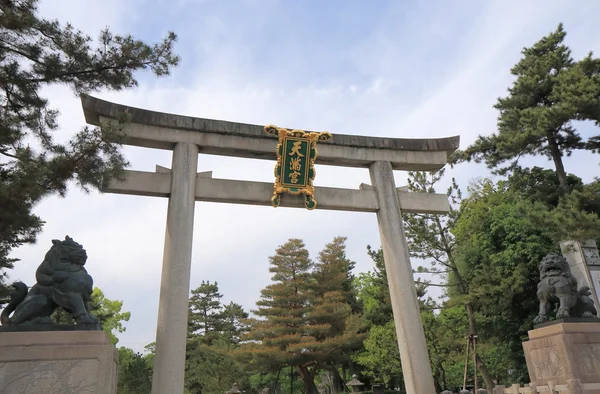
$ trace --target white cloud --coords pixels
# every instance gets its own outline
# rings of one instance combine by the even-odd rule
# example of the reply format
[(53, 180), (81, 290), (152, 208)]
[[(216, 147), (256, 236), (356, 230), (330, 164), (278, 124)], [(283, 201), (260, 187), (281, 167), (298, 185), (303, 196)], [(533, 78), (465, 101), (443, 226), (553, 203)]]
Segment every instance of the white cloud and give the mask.
[[(399, 137), (440, 137), (460, 134), (464, 146), (478, 135), (494, 132), (496, 115), (491, 105), (510, 83), (509, 69), (519, 57), (519, 50), (555, 28), (561, 19), (565, 22), (570, 44), (576, 53), (598, 48), (598, 41), (589, 42), (600, 30), (593, 22), (592, 2), (575, 8), (564, 2), (547, 3), (491, 2), (487, 8), (475, 11), (454, 5), (439, 10), (429, 4), (411, 10), (411, 23), (399, 29), (391, 16), (372, 28), (372, 34), (354, 42), (352, 51), (340, 54), (356, 72), (327, 83), (298, 83), (295, 74), (302, 67), (274, 58), (265, 59), (264, 67), (272, 67), (272, 76), (243, 62), (244, 56), (255, 57), (253, 42), (244, 42), (244, 29), (256, 20), (231, 21), (223, 14), (208, 15), (212, 35), (197, 37), (196, 48), (176, 48), (185, 56), (181, 68), (174, 73), (173, 79), (147, 80), (135, 91), (101, 94), (102, 99), (164, 112), (258, 124), (274, 123), (283, 126), (342, 133)], [(74, 189), (65, 199), (48, 198), (35, 209), (48, 223), (37, 245), (22, 247), (13, 254), (22, 259), (10, 276), (32, 283), (34, 271), (53, 239), (71, 235), (88, 249), (90, 272), (109, 298), (124, 300), (124, 308), (133, 314), (120, 344), (140, 349), (154, 339), (167, 203), (166, 199), (92, 193), (87, 196)], [(365, 245), (380, 246), (375, 215), (200, 203), (196, 204), (191, 288), (197, 287), (202, 280), (218, 281), (225, 298), (252, 308), (261, 288), (270, 282), (267, 257), (291, 236), (303, 238), (313, 256), (336, 235), (348, 235), (348, 256), (358, 262), (357, 272), (372, 268)], [(44, 11), (95, 32), (107, 23), (125, 32), (132, 18), (140, 18), (142, 3), (133, 3), (125, 13), (121, 2), (59, 1), (46, 1)], [(265, 181), (272, 181), (273, 162), (200, 155), (198, 171), (213, 170), (213, 177)], [(61, 109), (62, 139), (84, 124), (79, 100), (62, 87), (47, 90), (53, 105)], [(316, 184), (352, 188), (370, 182), (367, 170), (319, 166)], [(170, 167), (170, 152), (127, 147), (126, 153), (134, 169), (153, 171), (156, 164)], [(470, 177), (487, 172), (483, 167), (470, 165), (450, 171), (465, 183)], [(199, 26), (184, 23), (176, 28), (186, 43)], [(177, 2), (188, 12), (201, 10), (208, 2)], [(290, 45), (284, 55), (296, 59), (303, 48)], [(270, 20), (273, 2), (259, 18), (260, 25)], [(440, 42), (454, 42), (454, 47), (441, 51)], [(398, 186), (405, 183), (405, 173), (396, 174)], [(201, 62), (193, 65), (199, 52)], [(173, 20), (166, 19), (164, 25), (172, 24)]]

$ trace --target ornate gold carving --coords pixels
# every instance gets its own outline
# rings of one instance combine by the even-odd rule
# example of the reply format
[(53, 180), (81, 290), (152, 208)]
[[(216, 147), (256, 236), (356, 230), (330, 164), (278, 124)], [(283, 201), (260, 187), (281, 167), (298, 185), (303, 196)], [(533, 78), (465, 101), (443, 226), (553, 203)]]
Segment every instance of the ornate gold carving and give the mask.
[[(271, 199), (273, 207), (279, 206), (282, 193), (296, 194), (301, 194), (305, 195), (305, 207), (310, 210), (316, 208), (317, 204), (313, 194), (315, 190), (312, 183), (316, 174), (314, 166), (318, 152), (316, 147), (317, 141), (329, 141), (333, 136), (327, 132), (306, 132), (302, 130), (280, 128), (274, 125), (268, 125), (264, 127), (266, 133), (278, 136), (279, 141), (276, 148), (277, 156), (277, 162), (274, 171), (275, 178), (273, 195)], [(305, 154), (303, 153), (303, 144), (308, 145), (304, 150)], [(287, 175), (289, 182), (284, 179)]]

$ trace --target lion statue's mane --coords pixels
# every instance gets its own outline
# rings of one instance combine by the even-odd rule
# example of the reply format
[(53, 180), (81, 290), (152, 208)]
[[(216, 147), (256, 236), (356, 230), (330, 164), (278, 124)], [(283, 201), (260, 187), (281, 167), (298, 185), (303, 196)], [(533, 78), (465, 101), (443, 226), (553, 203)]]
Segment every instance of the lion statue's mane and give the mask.
[(67, 235), (64, 241), (52, 240), (53, 245), (46, 254), (43, 261), (36, 270), (36, 278), (37, 282), (28, 292), (25, 284), (20, 282), (13, 283), (14, 290), (11, 294), (11, 300), (0, 316), (0, 322), (4, 325), (55, 323), (50, 315), (60, 306), (70, 313), (79, 324), (98, 324), (97, 319), (90, 314), (89, 302), (93, 289), (93, 280), (84, 267), (87, 260), (87, 255), (85, 249)]

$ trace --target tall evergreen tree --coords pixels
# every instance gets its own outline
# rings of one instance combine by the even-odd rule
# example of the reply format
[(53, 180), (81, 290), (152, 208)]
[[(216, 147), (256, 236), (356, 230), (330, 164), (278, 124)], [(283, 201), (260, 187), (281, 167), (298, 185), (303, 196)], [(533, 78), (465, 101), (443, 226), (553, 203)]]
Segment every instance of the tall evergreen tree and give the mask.
[[(310, 271), (313, 265), (302, 239), (291, 239), (276, 250), (275, 255), (269, 257), (273, 283), (261, 290), (261, 298), (257, 303), (258, 309), (252, 312), (260, 318), (251, 320), (251, 329), (246, 339), (254, 341), (243, 345), (242, 349), (246, 354), (251, 356), (253, 363), (263, 365), (272, 369), (276, 369), (283, 365), (290, 365), (295, 366), (302, 377), (306, 394), (317, 394), (314, 378), (314, 360), (307, 346), (315, 341), (314, 334), (308, 326), (307, 315), (310, 309), (312, 279)], [(313, 327), (317, 332), (319, 327)]]
[(350, 296), (344, 289), (345, 285), (351, 277), (348, 270), (351, 265), (344, 252), (344, 238), (338, 237), (320, 253), (318, 264), (312, 262), (302, 240), (298, 239), (291, 239), (277, 249), (276, 254), (270, 257), (270, 270), (273, 274), (272, 283), (261, 291), (261, 298), (257, 303), (258, 309), (252, 312), (260, 318), (251, 320), (251, 329), (242, 348), (242, 354), (250, 358), (254, 364), (275, 370), (284, 365), (295, 367), (299, 374), (304, 385), (304, 392), (308, 394), (316, 394), (315, 377), (317, 372), (323, 368), (331, 369), (338, 363), (348, 358), (344, 351), (360, 344), (361, 337), (357, 334), (360, 328), (360, 322), (357, 316), (352, 315), (352, 308), (348, 301)]
[(227, 391), (235, 381), (239, 384), (244, 384), (244, 374), (241, 367), (233, 356), (242, 334), (247, 330), (243, 320), (248, 318), (248, 314), (243, 310), (242, 306), (233, 302), (223, 306), (221, 300), (223, 296), (219, 291), (217, 282), (202, 281), (201, 285), (192, 291), (189, 306), (188, 339), (186, 354), (186, 372), (185, 383), (187, 390), (191, 393), (214, 393)]
[(203, 342), (209, 345), (215, 340), (221, 330), (222, 306), (221, 301), (222, 295), (219, 291), (217, 282), (211, 283), (208, 281), (202, 281), (201, 285), (197, 288), (191, 291), (192, 295), (189, 302), (188, 335), (193, 338), (201, 338)]
[(314, 336), (319, 343), (319, 347), (323, 350), (330, 349), (323, 352), (322, 364), (332, 378), (332, 384), (335, 392), (340, 392), (344, 390), (344, 382), (338, 371), (338, 366), (350, 366), (350, 352), (361, 347), (364, 336), (360, 333), (361, 329), (361, 324), (359, 316), (352, 313), (359, 310), (359, 306), (353, 286), (353, 276), (351, 271), (355, 263), (348, 259), (345, 252), (345, 246), (346, 237), (335, 237), (320, 253), (313, 271), (314, 287), (312, 292), (311, 311), (307, 314), (311, 324), (329, 328)]
[(240, 304), (232, 302), (224, 306), (220, 315), (221, 319), (221, 323), (219, 324), (223, 340), (229, 343), (237, 345), (240, 341), (242, 336), (247, 332), (248, 328), (245, 322), (248, 319), (249, 315)]
[(118, 145), (122, 140), (122, 127), (85, 127), (65, 143), (54, 140), (53, 135), (59, 128), (57, 110), (53, 109), (44, 94), (47, 87), (60, 84), (71, 88), (76, 95), (103, 90), (123, 90), (138, 85), (134, 75), (137, 71), (150, 69), (157, 76), (168, 75), (172, 67), (178, 64), (179, 59), (172, 51), (176, 36), (171, 31), (161, 43), (150, 45), (135, 39), (130, 35), (114, 35), (107, 29), (102, 31), (97, 42), (68, 24), (63, 26), (58, 21), (44, 19), (38, 15), (37, 0), (2, 0), (0, 4), (0, 104), (0, 282), (3, 270), (12, 268), (15, 259), (8, 257), (12, 249), (22, 244), (34, 242), (43, 225), (42, 219), (32, 213), (32, 208), (46, 196), (56, 194), (63, 196), (67, 193), (68, 182), (73, 181), (85, 190), (101, 188), (104, 183), (112, 177), (120, 177), (121, 171), (127, 164)]
[(323, 293), (329, 291), (339, 291), (347, 304), (351, 306), (352, 312), (360, 312), (360, 306), (356, 298), (356, 290), (354, 287), (354, 276), (352, 272), (355, 266), (355, 262), (347, 258), (346, 253), (346, 243), (347, 237), (338, 236), (334, 238), (332, 242), (325, 245), (325, 248), (319, 252), (318, 259), (313, 272), (313, 276), (317, 282), (319, 291)]
[[(568, 191), (568, 181), (562, 158), (568, 156), (575, 150), (582, 149), (598, 150), (598, 137), (585, 141), (571, 122), (578, 120), (591, 120), (600, 125), (600, 59), (593, 58), (591, 53), (579, 62), (572, 60), (570, 49), (562, 43), (566, 35), (561, 23), (556, 30), (536, 43), (532, 47), (523, 49), (523, 58), (511, 69), (511, 73), (517, 77), (509, 91), (509, 97), (500, 98), (495, 106), (500, 112), (498, 120), (498, 133), (490, 136), (480, 136), (473, 145), (467, 148), (462, 157), (469, 160), (482, 161), (502, 174), (518, 165), (518, 160), (525, 155), (544, 155), (553, 161), (562, 191)], [(504, 162), (512, 162), (508, 168), (499, 168)]]

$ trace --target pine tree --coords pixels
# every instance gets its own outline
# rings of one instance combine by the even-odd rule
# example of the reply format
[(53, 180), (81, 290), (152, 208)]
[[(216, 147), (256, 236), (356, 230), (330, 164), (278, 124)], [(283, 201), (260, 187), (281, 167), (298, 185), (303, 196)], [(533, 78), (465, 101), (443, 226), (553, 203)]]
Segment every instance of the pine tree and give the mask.
[(187, 390), (191, 393), (216, 392), (225, 392), (235, 382), (243, 384), (243, 370), (233, 357), (235, 349), (238, 345), (241, 336), (246, 330), (246, 326), (242, 321), (248, 318), (248, 314), (243, 310), (242, 306), (233, 302), (223, 306), (221, 300), (223, 296), (219, 291), (217, 282), (202, 281), (200, 286), (192, 291), (189, 304), (188, 339), (186, 351), (186, 372), (185, 383)]
[(248, 328), (244, 321), (248, 319), (249, 315), (240, 304), (232, 302), (224, 306), (220, 316), (222, 320), (220, 325), (221, 327), (221, 333), (225, 341), (231, 344), (238, 345), (242, 336), (247, 332)]
[(291, 365), (296, 367), (302, 377), (306, 394), (317, 394), (314, 382), (314, 367), (311, 371), (308, 366), (314, 366), (314, 361), (310, 351), (306, 346), (315, 341), (314, 334), (308, 326), (307, 315), (310, 309), (312, 279), (310, 271), (313, 265), (302, 239), (291, 239), (278, 248), (274, 256), (269, 257), (273, 283), (261, 290), (261, 298), (257, 303), (258, 309), (252, 312), (262, 319), (250, 319), (251, 329), (246, 339), (254, 342), (245, 344), (242, 348), (245, 353), (251, 356), (253, 362), (275, 370), (283, 365)]
[(221, 301), (222, 295), (219, 291), (217, 282), (211, 283), (208, 281), (202, 281), (201, 286), (191, 291), (192, 295), (189, 302), (188, 335), (191, 338), (200, 338), (203, 343), (210, 345), (218, 336), (221, 329), (222, 311), (222, 306)]
[[(575, 150), (584, 149), (598, 150), (600, 137), (593, 138), (586, 142), (573, 126), (572, 122), (578, 120), (591, 120), (600, 125), (600, 59), (593, 58), (591, 54), (577, 63), (572, 59), (570, 49), (562, 43), (566, 35), (561, 23), (556, 31), (543, 38), (531, 47), (522, 49), (523, 57), (512, 69), (511, 73), (517, 77), (509, 92), (509, 97), (500, 98), (495, 106), (500, 112), (498, 120), (498, 133), (487, 137), (481, 136), (464, 152), (463, 159), (473, 159), (477, 162), (484, 161), (491, 168), (502, 174), (516, 167), (519, 159), (525, 155), (543, 155), (553, 160), (561, 188), (564, 192), (568, 192), (568, 181), (562, 158), (568, 156)], [(501, 164), (511, 161), (508, 168), (500, 168)]]
[(362, 338), (358, 333), (360, 329), (360, 319), (352, 313), (352, 308), (348, 300), (353, 298), (345, 288), (349, 289), (351, 276), (348, 269), (354, 264), (345, 257), (344, 238), (338, 237), (320, 253), (318, 264), (312, 262), (302, 240), (292, 239), (278, 248), (275, 255), (270, 257), (272, 277), (273, 283), (261, 291), (261, 299), (257, 302), (258, 310), (252, 312), (261, 319), (250, 320), (250, 331), (246, 338), (247, 342), (242, 346), (242, 353), (254, 363), (273, 370), (285, 365), (296, 367), (304, 385), (304, 391), (308, 394), (316, 394), (316, 388), (314, 379), (318, 371), (323, 368), (330, 369), (338, 363), (348, 360), (345, 351), (360, 345)]
[(120, 90), (136, 87), (135, 71), (150, 69), (157, 76), (168, 75), (172, 67), (178, 64), (179, 58), (171, 52), (177, 36), (171, 31), (161, 43), (149, 45), (130, 36), (113, 35), (108, 29), (101, 31), (98, 43), (69, 24), (63, 26), (57, 21), (47, 20), (38, 16), (37, 0), (1, 0), (0, 6), (0, 113), (0, 286), (6, 270), (12, 268), (16, 260), (8, 257), (13, 247), (34, 242), (43, 225), (42, 219), (32, 213), (32, 208), (46, 196), (56, 194), (63, 196), (67, 193), (68, 182), (73, 181), (86, 191), (99, 188), (112, 177), (120, 177), (122, 170), (127, 164), (118, 144), (123, 140), (122, 127), (85, 127), (65, 143), (56, 142), (52, 136), (59, 128), (57, 111), (51, 107), (44, 95), (46, 87), (59, 84), (70, 87), (76, 95), (103, 90)]
[(322, 356), (317, 358), (332, 377), (334, 392), (344, 391), (344, 383), (338, 371), (338, 366), (350, 364), (350, 351), (361, 347), (364, 335), (360, 334), (361, 326), (360, 318), (354, 313), (360, 309), (353, 286), (353, 276), (351, 271), (356, 264), (347, 258), (345, 251), (345, 246), (346, 237), (335, 237), (320, 253), (313, 271), (314, 285), (313, 283), (311, 310), (308, 315), (311, 325), (326, 327), (328, 328), (314, 335)]

